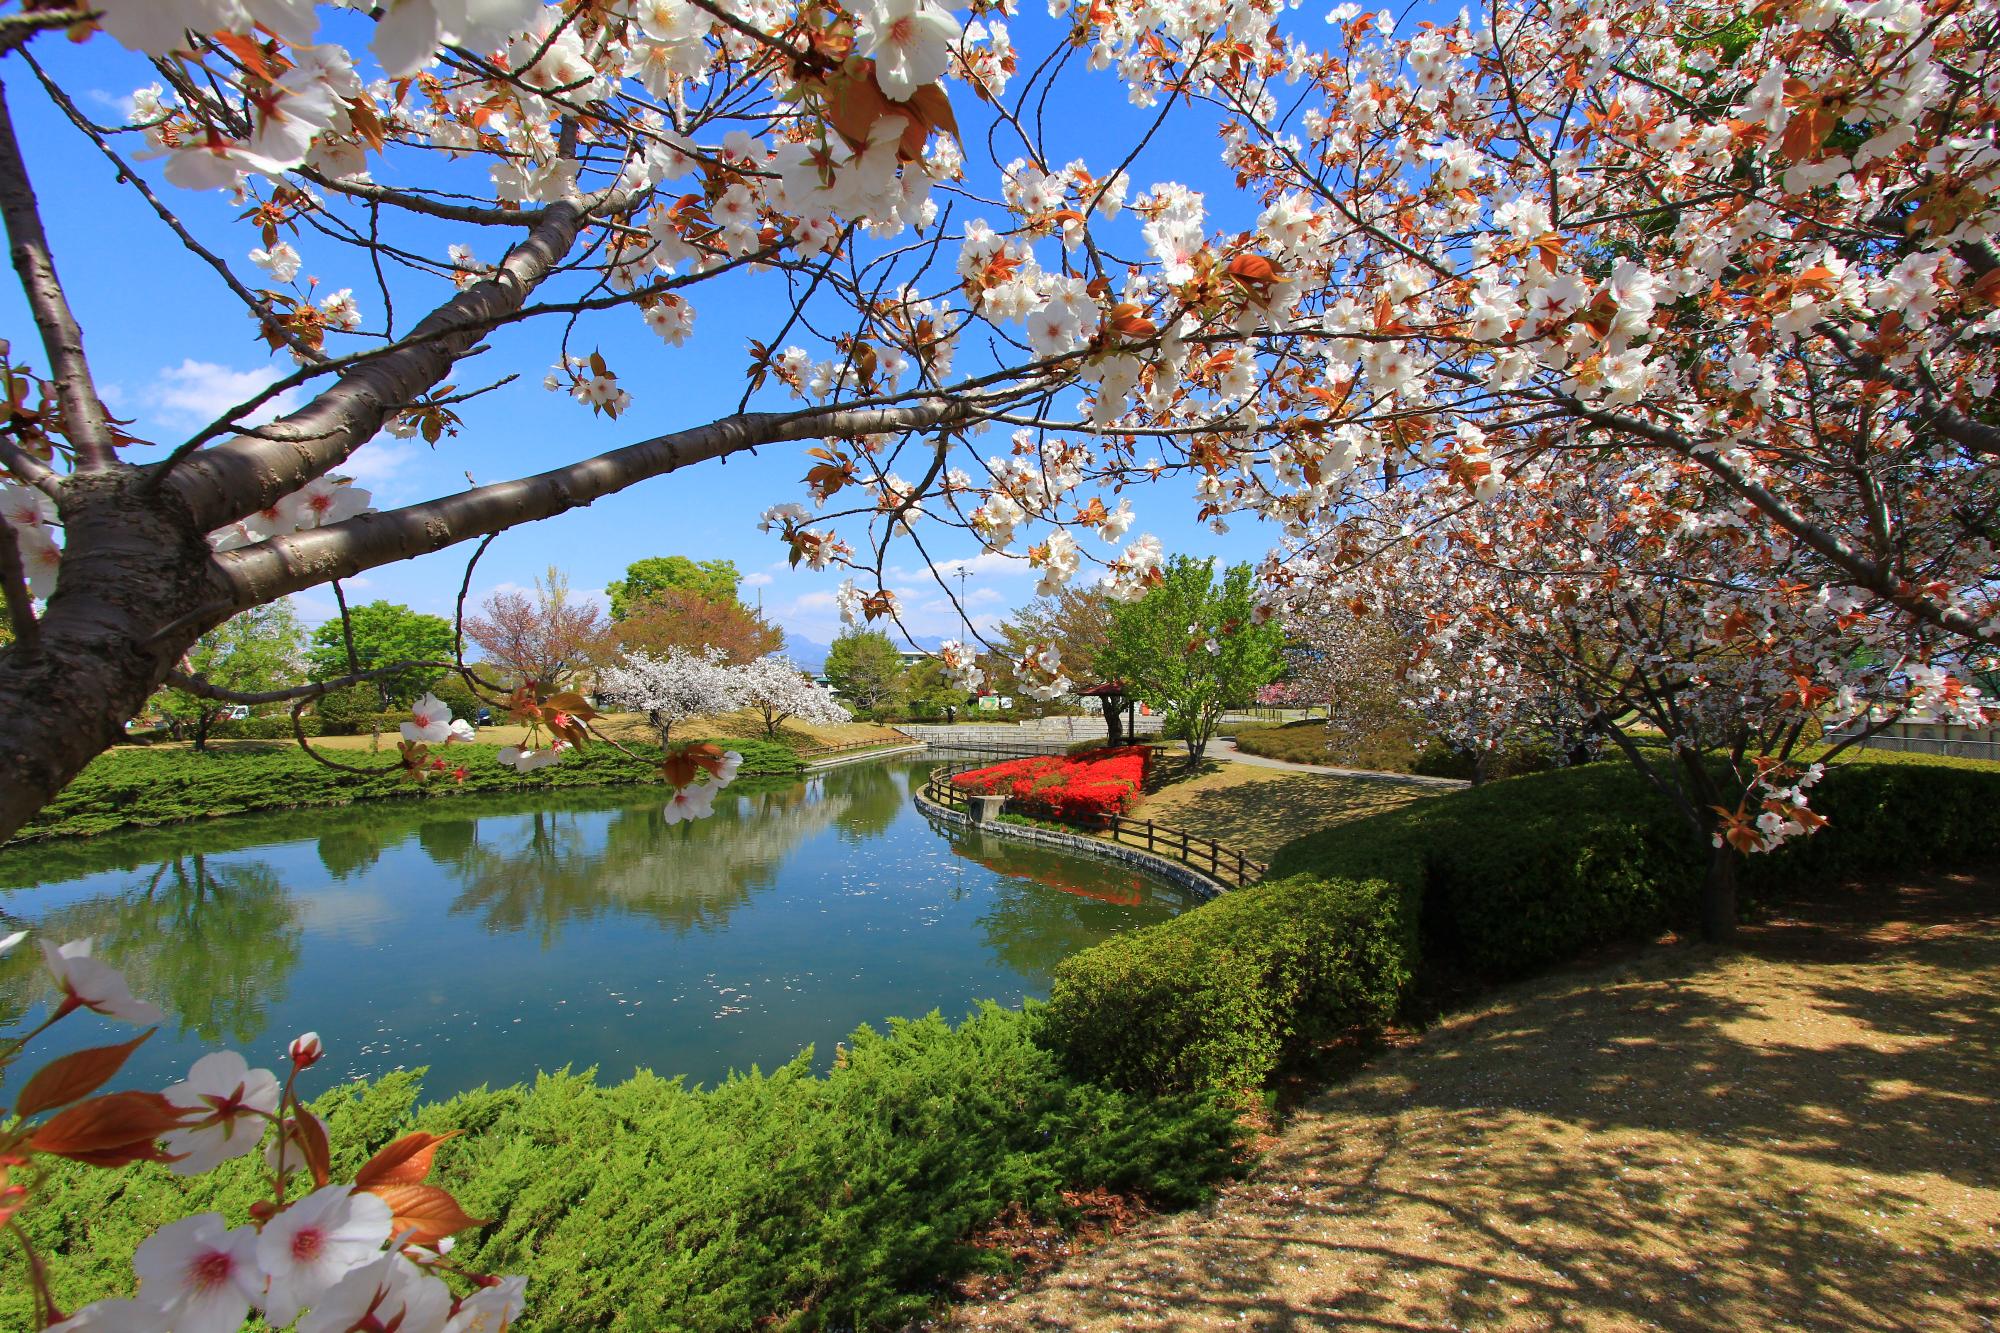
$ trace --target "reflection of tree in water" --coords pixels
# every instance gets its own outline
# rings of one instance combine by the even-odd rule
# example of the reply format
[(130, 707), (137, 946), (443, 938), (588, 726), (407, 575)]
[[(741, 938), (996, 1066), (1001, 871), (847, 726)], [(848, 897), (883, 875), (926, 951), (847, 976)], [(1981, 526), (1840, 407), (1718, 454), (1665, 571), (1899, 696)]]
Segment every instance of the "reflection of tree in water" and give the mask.
[[(192, 1032), (205, 1041), (251, 1042), (264, 1031), (267, 1004), (283, 1000), (286, 980), (298, 961), (301, 936), (290, 895), (270, 866), (258, 860), (215, 864), (199, 853), (160, 863), (135, 892), (91, 898), (62, 907), (27, 925), (54, 941), (93, 937), (94, 953), (124, 970), (136, 995), (162, 1005), (184, 1033)], [(0, 1021), (13, 1022), (32, 1005), (53, 994), (36, 949), (24, 947), (0, 961)]]
[(839, 828), (843, 841), (858, 843), (881, 835), (909, 806), (908, 768), (876, 762), (843, 766), (828, 771), (819, 779), (846, 798), (849, 806)]
[(425, 848), (460, 877), (465, 886), (450, 910), (481, 915), (488, 930), (514, 932), (535, 928), (545, 943), (553, 941), (565, 922), (616, 913), (642, 915), (677, 931), (716, 928), (757, 889), (775, 883), (777, 868), (796, 846), (840, 819), (850, 805), (845, 795), (814, 779), (776, 791), (725, 793), (710, 818), (668, 826), (656, 804), (620, 810), (604, 826), (601, 842), (593, 842), (592, 827), (563, 812), (538, 812), (529, 818), (525, 843), (503, 847), (472, 835), (461, 850), (441, 857), (428, 839)]
[(1172, 894), (1131, 870), (972, 833), (953, 839), (953, 852), (996, 872), (992, 903), (978, 920), (988, 949), (1000, 961), (1038, 986), (1046, 987), (1058, 962), (1121, 931), (1167, 919), (1178, 905)]

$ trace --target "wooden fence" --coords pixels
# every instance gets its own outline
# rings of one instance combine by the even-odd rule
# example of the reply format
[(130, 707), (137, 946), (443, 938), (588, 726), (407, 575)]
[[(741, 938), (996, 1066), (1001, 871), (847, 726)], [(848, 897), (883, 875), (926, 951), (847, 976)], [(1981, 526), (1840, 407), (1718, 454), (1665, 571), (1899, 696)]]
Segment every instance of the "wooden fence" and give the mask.
[[(1232, 887), (1240, 888), (1264, 876), (1268, 866), (1214, 840), (1150, 820), (1137, 820), (1115, 813), (1096, 823), (1069, 826), (1106, 836), (1112, 841), (1173, 859)], [(969, 809), (972, 797), (989, 794), (961, 786), (946, 765), (933, 769), (923, 791), (928, 801), (955, 810)]]

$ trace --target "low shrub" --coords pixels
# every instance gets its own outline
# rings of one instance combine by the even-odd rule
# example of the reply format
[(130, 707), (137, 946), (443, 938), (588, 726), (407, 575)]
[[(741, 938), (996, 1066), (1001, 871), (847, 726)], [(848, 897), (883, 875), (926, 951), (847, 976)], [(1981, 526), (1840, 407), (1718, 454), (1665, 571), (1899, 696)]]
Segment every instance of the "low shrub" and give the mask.
[(1152, 753), (1151, 746), (1135, 745), (1111, 748), (1100, 747), (1077, 754), (1043, 755), (1009, 761), (956, 775), (957, 785), (976, 792), (1007, 795), (1012, 809), (1030, 816), (1093, 826), (1130, 809), (1144, 789)]
[[(212, 727), (210, 735), (214, 739), (255, 739), (270, 740), (294, 737), (293, 721), (289, 713), (218, 722)], [(306, 713), (299, 720), (299, 726), (307, 737), (317, 737), (323, 734), (321, 722), (318, 717)]]
[(336, 736), (364, 734), (372, 729), (380, 707), (380, 694), (372, 684), (359, 684), (332, 691), (319, 697), (312, 706), (325, 735)]
[(1045, 1015), (1045, 1034), (1076, 1074), (1151, 1093), (1196, 1088), (1237, 1090), (1261, 1087), (1287, 1060), (1340, 1036), (1377, 1033), (1390, 1021), (1408, 984), (1416, 947), (1416, 902), (1405, 886), (1381, 879), (1327, 881), (1303, 874), (1225, 894), (1174, 919), (1115, 937), (1058, 965)]
[[(327, 767), (293, 745), (231, 746), (199, 752), (186, 748), (118, 748), (99, 756), (17, 835), (16, 841), (99, 833), (251, 811), (342, 805), (364, 800), (450, 797), (468, 793), (658, 782), (657, 766), (642, 753), (630, 757), (604, 745), (593, 745), (548, 768), (524, 776), (498, 763), (496, 745), (455, 744), (439, 752), (451, 763), (464, 765), (468, 775), (462, 786), (441, 775), (420, 786), (403, 778), (385, 737), (383, 754), (334, 750), (329, 757), (370, 771), (351, 773)], [(731, 740), (716, 742), (744, 754), (744, 773), (797, 774), (803, 762), (785, 747), (762, 740)]]
[[(488, 1224), (461, 1236), (452, 1258), (473, 1268), (528, 1276), (528, 1306), (519, 1333), (606, 1329), (899, 1328), (933, 1308), (952, 1279), (1009, 1262), (1004, 1253), (973, 1244), (979, 1229), (1015, 1206), (1058, 1222), (1075, 1220), (1064, 1192), (1109, 1189), (1173, 1207), (1199, 1202), (1239, 1159), (1242, 1137), (1230, 1108), (1211, 1097), (1143, 1099), (1068, 1077), (1033, 1037), (1038, 1015), (988, 1006), (954, 1029), (937, 1016), (857, 1033), (827, 1077), (812, 1076), (809, 1057), (700, 1090), (645, 1073), (609, 1088), (566, 1070), (527, 1085), (475, 1091), (413, 1112), (418, 1076), (404, 1073), (331, 1091), (316, 1104), (332, 1132), (335, 1178), (348, 1178), (371, 1151), (409, 1129), (466, 1131), (438, 1154), (435, 1179)], [(163, 1221), (212, 1208), (237, 1225), (256, 1194), (257, 1155), (187, 1179), (152, 1165), (114, 1173), (59, 1165), (46, 1195), (19, 1220), (52, 1261), (51, 1281), (66, 1309), (125, 1287), (135, 1244)], [(21, 1282), (0, 1292), (0, 1328), (31, 1323)]]
[[(1694, 916), (1708, 857), (1679, 817), (1631, 766), (1620, 759), (1508, 779), (1418, 802), (1306, 836), (1278, 849), (1268, 878), (1175, 919), (1098, 945), (1058, 967), (1047, 1029), (1073, 1067), (1136, 1088), (1246, 1087), (1335, 1033), (1377, 1029), (1395, 1008), (1421, 963), (1496, 979), (1523, 975), (1619, 940), (1643, 939)], [(1744, 862), (1739, 886), (1750, 903), (1852, 875), (1964, 865), (2000, 854), (2000, 764), (1867, 755), (1834, 767), (1814, 791), (1813, 805), (1831, 821), (1820, 833)], [(1312, 922), (1324, 939), (1292, 934), (1294, 921)]]

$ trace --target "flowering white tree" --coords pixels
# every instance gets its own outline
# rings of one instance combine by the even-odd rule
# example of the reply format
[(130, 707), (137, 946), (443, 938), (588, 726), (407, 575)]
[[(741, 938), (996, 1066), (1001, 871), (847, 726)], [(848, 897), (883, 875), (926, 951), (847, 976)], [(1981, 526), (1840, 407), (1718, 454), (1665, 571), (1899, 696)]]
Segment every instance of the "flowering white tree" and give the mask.
[(1378, 614), (1406, 631), (1417, 659), (1405, 678), (1408, 699), (1440, 734), (1469, 749), (1489, 749), (1522, 732), (1609, 739), (1679, 812), (1693, 836), (1712, 851), (1702, 924), (1710, 936), (1725, 937), (1735, 925), (1735, 867), (1740, 856), (1768, 851), (1824, 822), (1809, 807), (1808, 790), (1838, 751), (1797, 758), (1822, 721), (1838, 726), (1871, 710), (1913, 708), (1980, 725), (1994, 710), (1950, 672), (1960, 642), (1936, 625), (1899, 616), (1885, 598), (1807, 581), (1814, 554), (1703, 470), (1661, 459), (1641, 468), (1612, 455), (1585, 464), (1525, 463), (1497, 496), (1481, 502), (1445, 476), (1405, 490), (1366, 519), (1417, 536), (1391, 543), (1392, 554), (1346, 570), (1309, 558), (1274, 565), (1268, 573), (1310, 624), (1328, 615)]
[[(206, 268), (290, 371), (150, 462), (107, 414), (1, 97), (0, 205), (41, 349), (10, 346), (0, 463), (12, 477), (0, 571), (15, 641), (0, 652), (0, 835), (13, 830), (103, 747), (202, 631), (249, 605), (552, 515), (670, 471), (758, 446), (813, 440), (803, 496), (771, 506), (764, 523), (797, 562), (854, 571), (841, 605), (857, 620), (897, 619), (889, 552), (943, 527), (1034, 565), (1049, 590), (1093, 568), (1121, 600), (1159, 581), (1162, 547), (1134, 527), (1130, 483), (1189, 475), (1207, 522), (1262, 515), (1346, 568), (1411, 534), (1336, 523), (1440, 476), (1474, 499), (1505, 492), (1525, 467), (1609, 456), (1696, 469), (1800, 548), (1792, 578), (1874, 600), (1882, 615), (1984, 648), (1999, 640), (2000, 426), (1990, 408), (2000, 330), (2000, 85), (1994, 8), (1945, 0), (1814, 0), (1758, 6), (1516, 0), (1411, 28), (1347, 4), (1297, 25), (1283, 0), (1054, 7), (1031, 52), (985, 0), (963, 22), (934, 1), (409, 0), (378, 7), (281, 0), (107, 0), (95, 9), (38, 2), (0, 16), (6, 97), (47, 96), (160, 225), (155, 244)], [(740, 411), (380, 514), (339, 477), (355, 449), (383, 428), (446, 441), (466, 396), (503, 388), (467, 360), (509, 324), (561, 327), (550, 385), (615, 431), (637, 384), (584, 339), (632, 315), (677, 347), (712, 291), (771, 310), (771, 335), (750, 345)], [(1162, 145), (1216, 141), (1240, 190), (1209, 195), (1148, 173)], [(140, 84), (129, 124), (97, 126), (71, 89), (115, 82), (122, 64)], [(1108, 83), (1105, 115), (1029, 114), (1064, 103), (1058, 79)], [(241, 196), (234, 225), (183, 216), (187, 190)], [(356, 286), (321, 292), (310, 277), (342, 245), (357, 247)], [(1018, 674), (1034, 688), (1062, 689), (1060, 659), (1040, 648)], [(251, 416), (290, 393), (303, 405), (255, 427)], [(52, 61), (56, 29), (81, 40), (80, 53)]]
[(643, 714), (660, 735), (662, 747), (670, 744), (673, 725), (691, 718), (717, 716), (742, 706), (741, 684), (737, 671), (726, 664), (720, 650), (711, 648), (699, 653), (675, 647), (662, 657), (637, 650), (599, 673), (597, 693), (605, 702)]
[(795, 662), (780, 654), (769, 654), (731, 670), (739, 706), (751, 708), (761, 716), (767, 736), (775, 736), (779, 724), (793, 718), (811, 725), (834, 725), (851, 720), (851, 715), (829, 692), (817, 686)]

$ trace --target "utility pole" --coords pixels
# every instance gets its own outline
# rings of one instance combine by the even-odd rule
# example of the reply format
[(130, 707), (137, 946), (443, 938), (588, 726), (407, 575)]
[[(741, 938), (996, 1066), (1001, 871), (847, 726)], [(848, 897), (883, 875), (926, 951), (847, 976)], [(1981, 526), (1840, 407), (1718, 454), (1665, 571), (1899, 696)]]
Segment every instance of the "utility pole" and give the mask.
[(966, 583), (969, 571), (966, 564), (962, 563), (956, 574), (961, 586), (959, 601), (964, 636), (962, 641), (969, 646), (972, 635), (969, 622), (969, 614), (966, 603)]

